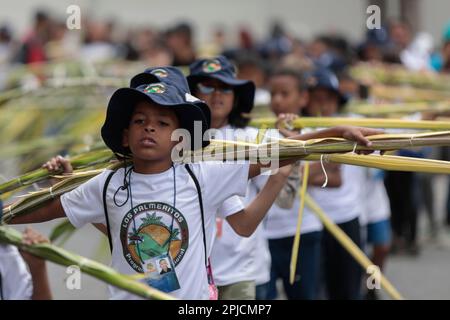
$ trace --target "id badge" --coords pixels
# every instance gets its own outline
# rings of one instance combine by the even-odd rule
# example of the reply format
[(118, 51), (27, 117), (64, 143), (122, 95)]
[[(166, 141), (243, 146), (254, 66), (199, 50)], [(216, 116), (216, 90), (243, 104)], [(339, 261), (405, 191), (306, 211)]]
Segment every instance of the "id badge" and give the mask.
[(170, 255), (164, 254), (145, 261), (143, 265), (145, 276), (144, 280), (148, 285), (161, 291), (167, 293), (171, 292), (180, 288), (179, 282), (177, 276), (174, 263)]

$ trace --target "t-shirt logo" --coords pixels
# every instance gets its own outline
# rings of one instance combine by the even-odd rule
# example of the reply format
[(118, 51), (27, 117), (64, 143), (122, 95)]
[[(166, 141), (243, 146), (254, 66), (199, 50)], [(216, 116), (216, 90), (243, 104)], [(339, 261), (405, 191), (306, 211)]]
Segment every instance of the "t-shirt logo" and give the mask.
[(161, 78), (165, 78), (168, 77), (168, 72), (166, 70), (162, 69), (154, 69), (156, 70), (152, 70), (151, 73), (152, 74), (156, 76)]
[(154, 83), (156, 84), (151, 84), (147, 86), (144, 90), (145, 93), (156, 93), (160, 94), (165, 92), (166, 91), (166, 87), (161, 83)]
[(214, 59), (215, 60), (209, 60), (204, 62), (202, 68), (205, 73), (211, 73), (216, 72), (222, 69), (220, 62), (218, 60)]
[(124, 217), (121, 224), (120, 237), (122, 245), (124, 257), (128, 264), (136, 271), (142, 273), (144, 272), (142, 266), (149, 260), (154, 257), (169, 253), (176, 266), (182, 260), (189, 244), (189, 233), (187, 223), (183, 215), (175, 208), (170, 205), (159, 202), (152, 202), (150, 203), (144, 203), (134, 207)]

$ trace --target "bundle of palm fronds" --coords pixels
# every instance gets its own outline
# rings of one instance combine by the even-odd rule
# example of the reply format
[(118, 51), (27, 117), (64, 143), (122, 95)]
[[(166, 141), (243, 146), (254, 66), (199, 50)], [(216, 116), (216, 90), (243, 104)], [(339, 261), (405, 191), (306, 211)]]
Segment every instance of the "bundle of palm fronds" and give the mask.
[(396, 150), (408, 148), (430, 146), (446, 146), (450, 145), (450, 131), (410, 134), (383, 134), (366, 137), (371, 141), (371, 146), (357, 145), (354, 141), (350, 141), (342, 138), (333, 138), (313, 139), (304, 141), (291, 139), (272, 139), (268, 143), (259, 144), (221, 140), (213, 140), (211, 145), (202, 150), (180, 156), (180, 161), (189, 162), (193, 161), (224, 160), (242, 160), (269, 161), (275, 159), (285, 159), (295, 157), (300, 158), (312, 154), (344, 153), (355, 151), (382, 150), (380, 151)]
[(429, 103), (423, 102), (401, 103), (389, 103), (372, 104), (366, 103), (351, 103), (345, 107), (344, 112), (351, 113), (368, 116), (382, 116), (401, 115), (410, 114), (418, 112), (427, 112), (431, 113), (440, 114), (450, 112), (450, 101), (445, 101), (441, 102), (435, 102)]
[(380, 83), (388, 85), (403, 86), (407, 85), (418, 88), (426, 88), (435, 90), (450, 91), (450, 76), (448, 75), (440, 74), (428, 71), (411, 71), (400, 65), (386, 64), (378, 64), (360, 63), (350, 68), (350, 75), (361, 82), (371, 84), (376, 83)]
[(370, 95), (374, 98), (378, 100), (398, 102), (437, 102), (446, 101), (450, 100), (450, 91), (442, 91), (430, 89), (415, 88), (407, 86), (403, 87), (397, 87), (378, 84), (370, 86)]
[(353, 165), (372, 168), (376, 168), (384, 170), (395, 171), (420, 172), (425, 173), (446, 174), (450, 174), (450, 162), (446, 161), (399, 156), (387, 155), (360, 155), (352, 153), (346, 153), (344, 154), (326, 154), (322, 155), (316, 154), (312, 154), (304, 158), (304, 160), (311, 161), (321, 161), (333, 163)]
[[(106, 164), (115, 158), (112, 152), (108, 149), (101, 149), (80, 154), (71, 158), (70, 160), (74, 170), (77, 170), (93, 166), (97, 164)], [(47, 169), (41, 168), (20, 176), (4, 183), (0, 184), (0, 194), (13, 191), (18, 188), (29, 185), (41, 181), (50, 177), (51, 175)], [(59, 174), (63, 172), (60, 171), (52, 174)]]
[[(373, 143), (371, 147), (356, 145), (355, 142), (339, 138), (314, 139), (305, 141), (286, 139), (279, 139), (262, 144), (228, 141), (213, 140), (210, 146), (200, 151), (188, 153), (177, 160), (186, 162), (227, 160), (273, 161), (287, 159), (320, 160), (321, 156), (323, 160), (372, 167), (389, 170), (416, 171), (443, 173), (450, 173), (450, 166), (449, 162), (424, 159), (415, 159), (391, 156), (359, 156), (351, 154), (334, 154), (362, 150), (394, 150), (413, 147), (450, 145), (450, 132), (434, 132), (436, 133), (379, 135), (367, 137)], [(55, 197), (71, 190), (103, 171), (104, 169), (93, 170), (77, 172), (70, 176), (64, 176), (62, 181), (50, 188), (31, 193), (3, 209), (3, 221), (7, 221), (15, 216), (28, 213), (35, 210)], [(94, 154), (88, 163), (96, 163), (113, 169), (124, 164), (120, 163), (108, 164), (111, 155), (106, 149), (102, 156)], [(17, 180), (6, 183), (6, 185), (17, 185)], [(36, 175), (46, 174), (41, 172)]]
[[(312, 128), (319, 128), (332, 127), (342, 125), (349, 125), (366, 127), (387, 129), (391, 128), (406, 129), (435, 130), (450, 130), (450, 121), (413, 120), (376, 118), (357, 118), (323, 117), (302, 117), (294, 120), (291, 125), (293, 129)], [(250, 121), (250, 125), (259, 128), (263, 127), (266, 128), (274, 128), (277, 120), (276, 118), (255, 118)]]
[(16, 230), (6, 226), (0, 226), (0, 242), (13, 245), (19, 247), (20, 249), (47, 260), (63, 266), (78, 266), (82, 272), (86, 273), (106, 283), (144, 298), (150, 299), (167, 300), (175, 299), (173, 297), (157, 290), (133, 279), (129, 276), (123, 275), (108, 267), (98, 262), (86, 258), (50, 244), (40, 244), (30, 245), (22, 243), (22, 235)]

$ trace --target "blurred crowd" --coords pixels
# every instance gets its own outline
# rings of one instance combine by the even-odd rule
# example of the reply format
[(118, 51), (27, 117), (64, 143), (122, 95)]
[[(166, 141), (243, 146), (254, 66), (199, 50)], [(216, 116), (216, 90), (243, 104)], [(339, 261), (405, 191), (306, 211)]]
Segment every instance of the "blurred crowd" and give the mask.
[(365, 38), (358, 43), (351, 43), (343, 34), (320, 34), (308, 42), (297, 35), (285, 30), (281, 22), (274, 22), (268, 35), (258, 40), (247, 27), (242, 27), (233, 35), (224, 27), (216, 27), (212, 29), (209, 41), (198, 43), (194, 27), (188, 22), (180, 22), (163, 29), (150, 27), (127, 28), (118, 24), (115, 20), (95, 20), (83, 19), (80, 30), (68, 30), (65, 20), (54, 17), (46, 11), (36, 11), (30, 29), (24, 34), (17, 34), (14, 30), (14, 25), (0, 24), (0, 64), (15, 63), (31, 63), (75, 58), (93, 62), (111, 59), (140, 60), (150, 66), (165, 65), (183, 66), (192, 63), (196, 58), (221, 54), (235, 60), (246, 60), (247, 72), (251, 65), (265, 72), (279, 65), (294, 65), (300, 68), (309, 67), (313, 65), (325, 67), (338, 74), (342, 74), (350, 64), (359, 61), (380, 61), (392, 63), (400, 63), (413, 70), (433, 70), (447, 73), (450, 69), (450, 24), (445, 27), (441, 39), (435, 39), (427, 32), (414, 32), (407, 21), (393, 20), (379, 29), (366, 30)]
[[(81, 30), (75, 32), (67, 29), (65, 22), (54, 17), (44, 11), (37, 11), (34, 16), (33, 24), (25, 35), (16, 34), (10, 25), (0, 25), (0, 73), (3, 66), (75, 59), (93, 63), (108, 60), (142, 61), (147, 67), (171, 65), (178, 66), (187, 66), (200, 58), (222, 55), (234, 62), (237, 68), (237, 78), (253, 81), (256, 87), (255, 105), (277, 105), (272, 99), (268, 81), (272, 75), (281, 77), (280, 69), (287, 69), (302, 73), (317, 70), (327, 70), (328, 89), (333, 87), (335, 81), (343, 102), (356, 98), (367, 98), (367, 88), (352, 79), (348, 68), (358, 62), (382, 62), (402, 65), (409, 70), (450, 73), (450, 23), (443, 28), (442, 37), (436, 40), (426, 32), (415, 32), (407, 21), (392, 20), (380, 29), (367, 30), (363, 39), (358, 43), (353, 43), (341, 34), (324, 34), (307, 41), (286, 30), (281, 22), (273, 24), (270, 33), (261, 39), (255, 37), (251, 30), (243, 27), (235, 34), (231, 34), (224, 28), (218, 27), (211, 30), (210, 40), (204, 43), (197, 43), (195, 28), (188, 22), (180, 22), (163, 29), (148, 27), (124, 28), (115, 21), (83, 20)], [(387, 173), (384, 177), (391, 208), (391, 223), (393, 232), (391, 252), (405, 251), (413, 255), (418, 254), (417, 225), (418, 211), (422, 206), (428, 214), (431, 233), (435, 235), (440, 225), (434, 215), (435, 207), (431, 177), (412, 173)], [(430, 149), (414, 152), (404, 152), (403, 155), (418, 157), (431, 157)], [(450, 154), (447, 149), (439, 149), (434, 157), (449, 160)], [(450, 201), (449, 197), (445, 224), (450, 225)]]

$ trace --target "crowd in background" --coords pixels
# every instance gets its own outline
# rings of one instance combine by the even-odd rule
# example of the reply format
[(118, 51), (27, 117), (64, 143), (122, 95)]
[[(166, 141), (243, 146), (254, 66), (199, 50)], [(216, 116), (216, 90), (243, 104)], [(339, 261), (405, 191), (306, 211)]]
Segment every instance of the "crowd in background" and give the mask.
[[(209, 43), (196, 42), (196, 31), (189, 22), (181, 22), (164, 29), (148, 27), (124, 28), (115, 21), (83, 20), (81, 30), (74, 32), (67, 29), (65, 22), (44, 11), (37, 11), (29, 31), (25, 34), (16, 34), (12, 25), (0, 25), (0, 72), (15, 64), (25, 64), (72, 59), (78, 59), (89, 62), (117, 59), (142, 62), (149, 67), (169, 65), (188, 66), (199, 58), (223, 55), (235, 63), (237, 67), (237, 78), (254, 81), (256, 88), (255, 105), (270, 105), (271, 95), (267, 81), (282, 68), (304, 73), (312, 73), (316, 70), (326, 70), (337, 78), (341, 95), (348, 101), (353, 98), (367, 98), (365, 87), (352, 79), (348, 71), (349, 67), (360, 61), (400, 64), (411, 70), (450, 73), (450, 24), (444, 27), (441, 39), (433, 39), (427, 32), (413, 32), (410, 24), (406, 21), (392, 20), (380, 29), (368, 30), (360, 43), (352, 43), (341, 34), (324, 34), (307, 41), (286, 30), (281, 22), (273, 24), (270, 33), (262, 39), (257, 39), (249, 29), (242, 28), (235, 34), (231, 34), (224, 28), (218, 27), (212, 30)], [(411, 173), (388, 172), (383, 175), (390, 201), (391, 223), (393, 234), (390, 253), (404, 252), (416, 256), (419, 252), (417, 225), (419, 212), (422, 207), (427, 213), (431, 234), (435, 235), (443, 223), (450, 227), (450, 197), (448, 197), (446, 221), (436, 221), (433, 188), (430, 176)], [(418, 157), (432, 157), (448, 160), (450, 156), (446, 147), (435, 150), (400, 151), (402, 155)]]

